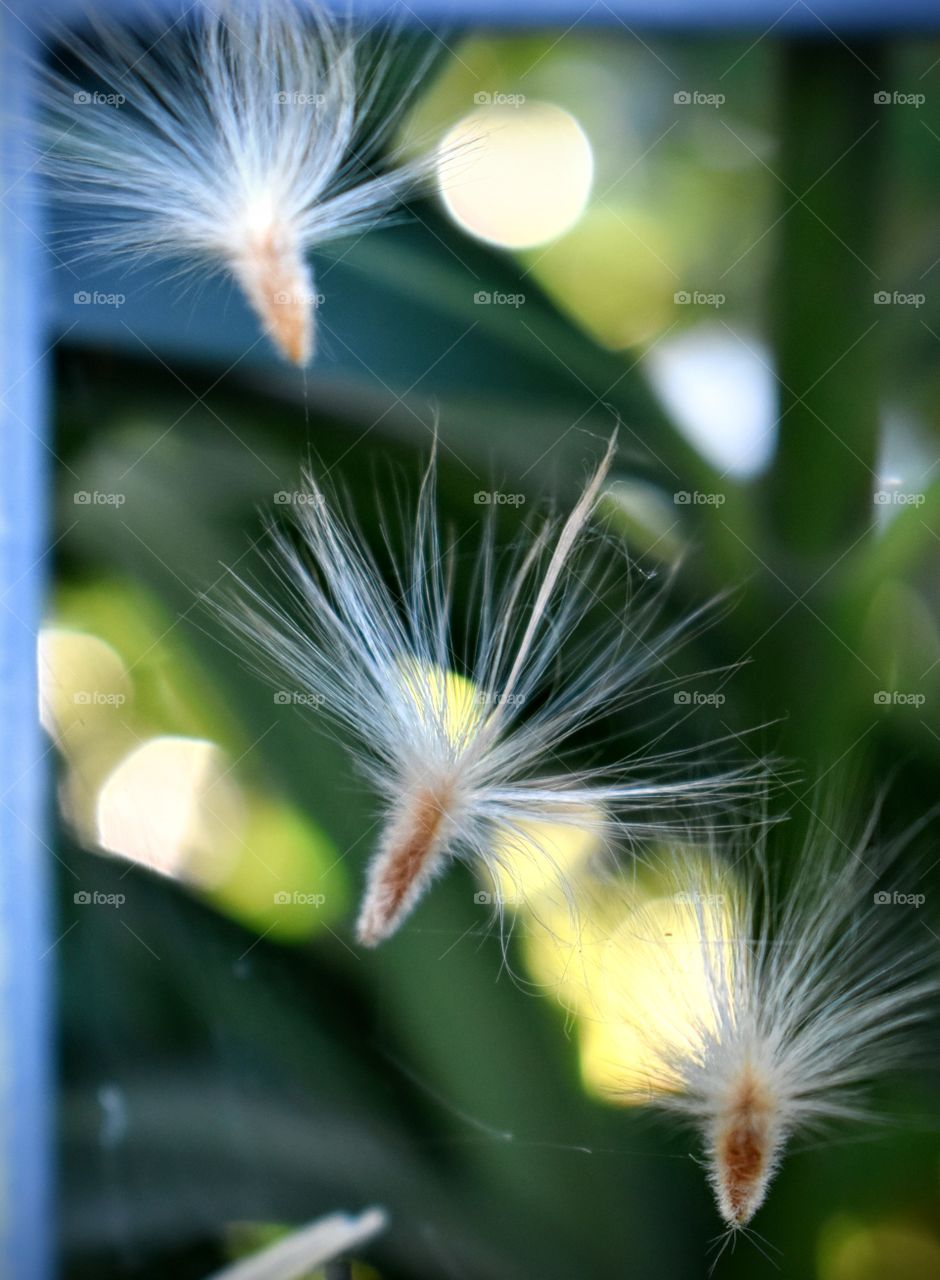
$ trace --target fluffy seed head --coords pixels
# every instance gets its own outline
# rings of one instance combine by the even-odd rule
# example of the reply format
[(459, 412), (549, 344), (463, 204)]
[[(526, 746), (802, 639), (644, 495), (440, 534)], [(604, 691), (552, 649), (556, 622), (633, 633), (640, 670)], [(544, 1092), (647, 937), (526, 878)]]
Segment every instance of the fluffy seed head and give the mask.
[[(243, 583), (251, 607), (232, 610), (231, 622), (297, 683), (317, 693), (319, 703), (351, 732), (359, 758), (384, 801), (385, 821), (370, 868), (358, 929), (361, 942), (371, 946), (392, 934), (453, 855), (486, 865), (494, 884), (509, 864), (507, 850), (532, 846), (532, 834), (551, 825), (589, 826), (598, 846), (629, 843), (668, 822), (662, 808), (722, 801), (751, 786), (759, 770), (703, 773), (682, 777), (680, 757), (663, 755), (632, 761), (614, 769), (568, 767), (569, 740), (592, 722), (644, 694), (637, 686), (642, 675), (658, 668), (677, 631), (655, 634), (650, 602), (634, 602), (623, 561), (606, 543), (586, 538), (586, 527), (612, 458), (613, 442), (568, 518), (529, 529), (526, 541), (501, 562), (495, 551), (492, 524), (485, 526), (479, 548), (445, 544), (436, 519), (433, 463), (422, 485), (414, 531), (384, 574), (356, 531), (309, 477), (310, 500), (300, 507), (300, 546), (284, 533), (276, 534), (271, 567), (293, 600), (286, 610)], [(467, 632), (459, 634), (452, 604), (458, 561), (465, 554), (471, 563)], [(547, 868), (552, 868), (551, 843), (538, 850)], [(387, 528), (388, 551), (399, 539)], [(597, 606), (609, 596), (613, 607)]]
[(316, 0), (205, 0), (171, 27), (141, 31), (98, 25), (91, 41), (68, 34), (69, 49), (97, 83), (87, 90), (59, 71), (42, 69), (40, 86), (44, 99), (43, 164), (54, 181), (53, 191), (69, 204), (91, 206), (98, 229), (81, 235), (86, 248), (224, 270), (238, 282), (268, 336), (286, 358), (302, 366), (311, 358), (315, 343), (315, 290), (306, 255), (313, 247), (367, 229), (395, 206), (429, 169), (426, 161), (375, 168), (373, 158), (403, 108), (407, 92), (392, 110), (379, 106), (389, 66), (367, 56), (349, 26), (334, 21)]
[(877, 904), (872, 891), (877, 872), (896, 851), (869, 851), (865, 839), (846, 849), (820, 823), (808, 840), (796, 875), (785, 891), (767, 877), (759, 844), (729, 869), (714, 852), (683, 849), (668, 856), (657, 889), (634, 897), (607, 945), (601, 975), (592, 987), (593, 1017), (611, 1020), (627, 1032), (615, 1077), (621, 1099), (685, 1113), (699, 1129), (720, 1214), (730, 1229), (744, 1228), (761, 1206), (790, 1135), (825, 1120), (862, 1115), (857, 1088), (905, 1056), (911, 1024), (922, 1017), (940, 987), (926, 946), (898, 931), (898, 917)]

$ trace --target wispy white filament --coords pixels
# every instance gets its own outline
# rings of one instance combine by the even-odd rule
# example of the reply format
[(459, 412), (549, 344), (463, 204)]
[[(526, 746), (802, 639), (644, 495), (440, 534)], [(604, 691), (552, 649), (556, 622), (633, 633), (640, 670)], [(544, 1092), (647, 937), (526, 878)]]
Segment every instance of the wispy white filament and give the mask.
[[(385, 814), (358, 924), (359, 940), (373, 946), (391, 934), (453, 855), (484, 863), (496, 878), (512, 846), (531, 847), (531, 828), (547, 823), (589, 824), (600, 840), (627, 842), (660, 830), (667, 821), (657, 808), (723, 800), (752, 784), (755, 771), (681, 774), (677, 758), (663, 755), (627, 762), (615, 769), (569, 767), (568, 753), (577, 732), (649, 692), (635, 687), (641, 676), (659, 668), (679, 629), (656, 635), (652, 605), (633, 600), (626, 565), (609, 544), (585, 538), (586, 526), (613, 456), (614, 442), (567, 520), (543, 522), (505, 561), (497, 557), (491, 524), (477, 547), (445, 545), (436, 519), (433, 463), (422, 485), (414, 530), (387, 579), (354, 528), (330, 503), (311, 476), (308, 501), (300, 507), (301, 546), (278, 532), (271, 566), (292, 599), (286, 610), (250, 587), (251, 609), (233, 610), (232, 623), (351, 733), (369, 776), (385, 802)], [(458, 559), (470, 563), (468, 634), (455, 634), (453, 595)]]
[(87, 246), (109, 253), (152, 257), (227, 271), (238, 283), (274, 344), (291, 361), (304, 365), (314, 351), (316, 291), (307, 253), (314, 247), (370, 227), (394, 206), (426, 171), (423, 161), (374, 168), (376, 152), (400, 114), (409, 84), (391, 106), (381, 60), (369, 60), (348, 25), (334, 21), (316, 0), (204, 0), (170, 27), (142, 32), (109, 25), (99, 27), (90, 42), (69, 35), (69, 51), (85, 65), (96, 83), (86, 88), (56, 71), (44, 73), (46, 165), (63, 200), (91, 206), (100, 223), (86, 238)]
[(373, 1208), (355, 1216), (337, 1213), (315, 1221), (252, 1256), (214, 1273), (208, 1280), (298, 1280), (340, 1256), (367, 1243), (387, 1226), (387, 1218), (384, 1210)]

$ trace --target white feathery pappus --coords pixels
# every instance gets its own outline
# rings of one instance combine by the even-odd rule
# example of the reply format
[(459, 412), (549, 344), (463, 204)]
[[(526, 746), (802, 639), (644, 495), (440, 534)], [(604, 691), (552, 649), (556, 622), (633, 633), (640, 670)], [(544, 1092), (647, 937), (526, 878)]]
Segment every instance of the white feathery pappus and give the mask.
[[(574, 768), (568, 757), (572, 737), (611, 712), (649, 696), (641, 678), (658, 668), (688, 628), (688, 621), (656, 631), (657, 603), (635, 601), (622, 548), (586, 532), (615, 451), (614, 439), (567, 519), (548, 518), (522, 543), (497, 554), (493, 521), (485, 524), (468, 583), (472, 626), (460, 637), (453, 607), (455, 572), (470, 548), (445, 541), (437, 520), (434, 457), (422, 480), (413, 530), (396, 553), (394, 532), (386, 526), (385, 541), (392, 567), (385, 574), (353, 523), (308, 474), (308, 501), (298, 506), (296, 531), (275, 530), (267, 566), (288, 596), (288, 604), (275, 604), (270, 591), (241, 582), (240, 601), (225, 610), (226, 619), (273, 668), (316, 696), (322, 711), (344, 725), (385, 810), (356, 930), (361, 944), (374, 946), (397, 930), (433, 880), (456, 855), (498, 876), (513, 873), (507, 851), (531, 845), (531, 830), (552, 823), (591, 828), (599, 846), (620, 849), (669, 828), (669, 810), (725, 805), (751, 793), (765, 771), (761, 761), (739, 768), (695, 767), (685, 751), (637, 756), (614, 767)], [(617, 609), (597, 609), (589, 628), (582, 625), (601, 594), (615, 589)]]
[(395, 54), (407, 50), (394, 40), (370, 55), (360, 35), (313, 0), (201, 0), (175, 22), (151, 17), (141, 28), (98, 19), (90, 39), (68, 32), (68, 49), (99, 86), (88, 90), (61, 69), (40, 68), (38, 78), (43, 120), (40, 163), (60, 204), (90, 207), (98, 224), (89, 232), (83, 222), (78, 243), (87, 251), (169, 261), (180, 269), (221, 269), (235, 279), (272, 342), (286, 359), (304, 366), (315, 352), (317, 296), (308, 254), (311, 249), (367, 230), (415, 190), (430, 173), (431, 159), (376, 158), (406, 107), (427, 60), (406, 75), (401, 91), (392, 96), (388, 84)]
[(870, 1118), (863, 1087), (906, 1060), (914, 1046), (913, 1026), (926, 1018), (940, 991), (940, 975), (930, 933), (889, 906), (896, 895), (877, 891), (880, 876), (899, 873), (897, 857), (923, 823), (890, 843), (872, 844), (877, 814), (850, 843), (838, 836), (839, 818), (830, 805), (814, 820), (788, 876), (769, 870), (766, 841), (786, 839), (786, 825), (714, 840), (710, 846), (679, 846), (657, 865), (658, 887), (651, 896), (640, 896), (607, 940), (602, 976), (595, 985), (596, 1014), (627, 1030), (626, 1051), (611, 1068), (611, 1094), (631, 1104), (660, 1108), (689, 1118), (701, 1135), (706, 1166), (719, 1211), (730, 1232), (745, 1229), (765, 1199), (789, 1138), (835, 1121)]

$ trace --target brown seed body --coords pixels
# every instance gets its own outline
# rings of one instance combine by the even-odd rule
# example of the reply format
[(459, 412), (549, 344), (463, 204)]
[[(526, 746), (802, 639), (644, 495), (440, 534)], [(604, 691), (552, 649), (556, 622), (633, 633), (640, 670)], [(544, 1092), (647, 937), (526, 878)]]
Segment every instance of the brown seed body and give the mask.
[(746, 1067), (715, 1125), (712, 1137), (713, 1174), (720, 1212), (729, 1225), (738, 1227), (746, 1225), (763, 1202), (774, 1167), (780, 1141), (776, 1107), (770, 1092), (750, 1068)]
[(265, 332), (285, 358), (300, 366), (306, 365), (313, 353), (314, 339), (313, 313), (314, 309), (313, 280), (308, 266), (302, 255), (271, 229), (250, 237), (246, 248), (233, 261), (232, 268), (237, 280), (260, 321)]
[(422, 787), (405, 800), (390, 822), (370, 868), (365, 896), (357, 925), (357, 936), (363, 945), (374, 946), (389, 936), (414, 906), (425, 885), (434, 873), (444, 850), (449, 809), (452, 796), (450, 787)]

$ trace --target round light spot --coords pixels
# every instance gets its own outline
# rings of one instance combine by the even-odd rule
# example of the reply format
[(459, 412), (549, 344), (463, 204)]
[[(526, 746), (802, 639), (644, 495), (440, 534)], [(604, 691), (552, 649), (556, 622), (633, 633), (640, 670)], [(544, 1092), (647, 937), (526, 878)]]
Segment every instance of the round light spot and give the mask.
[(130, 679), (122, 659), (112, 647), (97, 636), (64, 628), (47, 627), (40, 632), (37, 649), (40, 719), (44, 728), (64, 752), (79, 754), (96, 736), (107, 733), (115, 727), (132, 692)]
[(154, 871), (209, 887), (223, 880), (237, 852), (245, 817), (241, 792), (230, 776), (230, 765), (224, 753), (214, 743), (199, 739), (168, 736), (149, 739), (122, 760), (103, 783), (97, 798), (97, 839), (102, 849), (147, 866)]
[(437, 175), (444, 203), (457, 223), (477, 238), (507, 248), (524, 250), (559, 238), (577, 222), (589, 199), (593, 175), (593, 157), (589, 141), (577, 121), (559, 106), (540, 102), (527, 102), (516, 107), (484, 106), (467, 115), (451, 129), (442, 143)]

